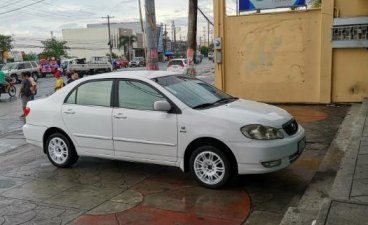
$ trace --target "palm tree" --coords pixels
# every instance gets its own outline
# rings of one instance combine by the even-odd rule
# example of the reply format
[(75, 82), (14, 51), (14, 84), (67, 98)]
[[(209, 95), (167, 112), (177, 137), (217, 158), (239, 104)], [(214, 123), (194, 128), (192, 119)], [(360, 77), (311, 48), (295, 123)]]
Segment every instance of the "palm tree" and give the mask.
[(128, 47), (132, 46), (134, 42), (138, 41), (137, 40), (137, 37), (135, 35), (132, 35), (128, 36), (120, 36), (119, 41), (119, 42), (118, 46), (119, 50), (123, 47), (124, 55), (129, 57), (126, 58), (130, 61), (130, 54), (127, 54), (128, 50)]

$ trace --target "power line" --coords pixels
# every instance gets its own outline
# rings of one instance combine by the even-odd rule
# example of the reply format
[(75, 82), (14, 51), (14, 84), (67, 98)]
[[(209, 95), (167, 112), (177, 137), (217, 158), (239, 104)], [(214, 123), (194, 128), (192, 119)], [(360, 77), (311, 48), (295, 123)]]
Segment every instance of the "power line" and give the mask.
[(9, 13), (20, 10), (25, 8), (39, 3), (44, 1), (46, 0), (39, 0), (39, 1), (31, 3), (27, 5), (17, 8), (15, 8), (15, 9), (3, 12), (0, 12), (0, 15), (8, 14)]
[(209, 19), (203, 12), (199, 7), (197, 7), (198, 11), (202, 14), (207, 21), (209, 23), (213, 26), (214, 26), (213, 22), (209, 20)]

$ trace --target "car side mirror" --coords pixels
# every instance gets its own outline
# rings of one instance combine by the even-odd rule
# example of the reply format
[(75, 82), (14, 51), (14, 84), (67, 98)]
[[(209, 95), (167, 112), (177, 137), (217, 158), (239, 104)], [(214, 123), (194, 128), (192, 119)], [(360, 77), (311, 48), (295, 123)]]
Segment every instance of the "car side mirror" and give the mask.
[(154, 111), (160, 111), (167, 112), (171, 110), (171, 108), (172, 108), (170, 103), (165, 100), (160, 100), (162, 101), (158, 101), (154, 102)]

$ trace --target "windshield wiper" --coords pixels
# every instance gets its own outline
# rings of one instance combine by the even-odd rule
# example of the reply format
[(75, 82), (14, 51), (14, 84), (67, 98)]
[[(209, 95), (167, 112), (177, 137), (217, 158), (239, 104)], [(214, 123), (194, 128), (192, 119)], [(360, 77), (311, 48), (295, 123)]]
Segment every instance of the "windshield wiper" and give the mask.
[(215, 102), (213, 103), (206, 103), (200, 104), (196, 106), (193, 107), (193, 109), (205, 108), (211, 106), (215, 104)]
[(220, 103), (226, 103), (238, 100), (239, 98), (234, 97), (231, 97), (227, 98), (223, 98), (218, 100), (213, 103), (213, 104)]
[(232, 97), (228, 98), (223, 98), (211, 103), (205, 103), (198, 105), (192, 108), (195, 109), (204, 108), (209, 107), (215, 105), (219, 103), (226, 103), (231, 102), (239, 99), (235, 97)]

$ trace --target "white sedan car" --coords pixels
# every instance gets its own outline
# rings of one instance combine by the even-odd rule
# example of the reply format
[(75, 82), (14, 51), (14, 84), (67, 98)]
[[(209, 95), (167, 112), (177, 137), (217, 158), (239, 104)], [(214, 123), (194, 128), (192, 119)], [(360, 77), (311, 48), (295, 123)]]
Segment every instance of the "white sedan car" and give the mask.
[(277, 107), (261, 103), (235, 98), (200, 80), (165, 71), (127, 71), (91, 76), (71, 83), (47, 98), (29, 102), (26, 111), (26, 123), (23, 128), (27, 142), (41, 147), (52, 163), (58, 167), (69, 167), (76, 163), (79, 156), (89, 156), (138, 162), (152, 163), (179, 167), (184, 171), (190, 171), (194, 177), (201, 185), (211, 188), (219, 188), (228, 182), (233, 174), (249, 174), (273, 172), (285, 168), (300, 156), (306, 143), (304, 130), (289, 113)]

